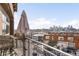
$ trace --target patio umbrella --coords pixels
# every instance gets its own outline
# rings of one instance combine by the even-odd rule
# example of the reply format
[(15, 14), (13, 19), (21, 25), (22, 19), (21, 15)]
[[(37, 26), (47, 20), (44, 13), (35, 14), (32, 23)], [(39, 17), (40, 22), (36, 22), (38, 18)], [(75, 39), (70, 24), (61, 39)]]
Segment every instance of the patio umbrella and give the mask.
[[(29, 31), (29, 25), (27, 20), (27, 16), (25, 12), (26, 11), (23, 11), (21, 16), (20, 21), (18, 25), (17, 30), (16, 32), (21, 33), (23, 38), (22, 43), (23, 41), (23, 55), (26, 55), (26, 48), (25, 45), (26, 47), (25, 36), (30, 34), (28, 33)], [(24, 34), (24, 35), (23, 36), (23, 34)]]
[(21, 17), (17, 28), (17, 32), (22, 33), (24, 33), (24, 35), (28, 35), (29, 29), (29, 25), (27, 20), (27, 16), (25, 12), (26, 11), (23, 11)]

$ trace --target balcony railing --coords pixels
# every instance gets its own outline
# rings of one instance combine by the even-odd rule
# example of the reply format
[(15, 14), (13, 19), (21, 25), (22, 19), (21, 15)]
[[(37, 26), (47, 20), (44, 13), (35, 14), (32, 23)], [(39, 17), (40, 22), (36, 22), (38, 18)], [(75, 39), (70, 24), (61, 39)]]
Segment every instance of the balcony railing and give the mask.
[[(44, 43), (35, 40), (36, 39), (26, 38), (28, 40), (28, 55), (33, 55), (33, 53), (37, 53), (37, 56), (73, 56), (71, 54), (69, 54), (58, 49), (56, 49), (57, 48), (52, 47)], [(52, 50), (51, 51), (47, 50), (47, 48)], [(33, 52), (32, 54), (31, 54), (31, 50), (34, 50), (34, 51), (32, 51)], [(35, 51), (35, 52), (34, 52)]]
[[(23, 39), (25, 39), (25, 42), (26, 44), (24, 46), (22, 46), (22, 50), (16, 50), (18, 47), (15, 46), (19, 46), (16, 44), (16, 41), (18, 41), (18, 38), (13, 36), (10, 36), (10, 38), (7, 39), (12, 39), (12, 47), (5, 47), (4, 49), (1, 50), (0, 49), (1, 53), (2, 53), (3, 50), (3, 53), (5, 53), (5, 57), (8, 53), (7, 52), (9, 52), (9, 51), (13, 50), (13, 52), (10, 52), (10, 55), (12, 55), (12, 54), (14, 52), (15, 54), (14, 55), (23, 55), (23, 52), (26, 56), (72, 56), (71, 54), (69, 54), (53, 47), (52, 47), (42, 42), (38, 41), (35, 40), (35, 39), (32, 39), (27, 37)], [(5, 39), (4, 43), (6, 41), (6, 37), (5, 38), (3, 38), (3, 41)], [(16, 52), (21, 52), (21, 54)], [(25, 46), (25, 49), (24, 49), (24, 46)], [(21, 40), (23, 42), (22, 40)], [(5, 44), (7, 44), (5, 43)], [(50, 50), (50, 49), (52, 49)], [(5, 52), (5, 51), (7, 51)], [(9, 41), (8, 41), (9, 42)], [(11, 43), (10, 43), (11, 44)], [(15, 50), (16, 50), (16, 51)], [(22, 52), (21, 51), (22, 51)], [(2, 54), (1, 54), (2, 55)], [(4, 54), (3, 55), (4, 55)]]
[(7, 36), (5, 35), (0, 35), (0, 56), (11, 56), (16, 55), (16, 54), (13, 49), (14, 45), (13, 43), (14, 41), (15, 40), (8, 35)]

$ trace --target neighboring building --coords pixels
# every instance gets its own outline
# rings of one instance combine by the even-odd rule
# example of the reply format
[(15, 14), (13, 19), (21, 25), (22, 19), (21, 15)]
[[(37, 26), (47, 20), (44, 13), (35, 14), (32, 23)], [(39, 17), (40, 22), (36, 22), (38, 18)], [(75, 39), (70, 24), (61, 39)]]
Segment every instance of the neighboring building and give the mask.
[(45, 33), (37, 33), (39, 34), (34, 34), (32, 37), (32, 39), (34, 39), (38, 41), (43, 41), (43, 36), (44, 38)]
[(40, 33), (48, 33), (50, 31), (47, 29), (31, 29), (30, 31), (32, 36), (33, 35)]
[[(58, 41), (60, 45), (63, 45), (65, 47), (69, 47), (67, 46), (75, 48), (79, 48), (79, 33), (67, 32), (53, 32), (53, 33), (46, 35), (44, 35), (44, 39), (47, 40), (53, 40), (51, 41), (55, 40)], [(61, 43), (62, 44), (60, 44), (60, 43)]]
[(0, 35), (4, 34), (8, 34), (13, 35), (14, 33), (14, 12), (17, 11), (17, 4), (15, 3), (0, 3)]

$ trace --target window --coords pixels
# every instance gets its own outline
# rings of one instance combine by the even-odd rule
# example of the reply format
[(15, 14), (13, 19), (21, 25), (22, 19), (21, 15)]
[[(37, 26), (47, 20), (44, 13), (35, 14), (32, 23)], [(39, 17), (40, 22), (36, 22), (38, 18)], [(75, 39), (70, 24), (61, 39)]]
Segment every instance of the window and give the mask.
[(52, 35), (52, 40), (54, 40), (54, 37)]
[(64, 37), (58, 37), (58, 40), (64, 40)]
[(2, 11), (0, 11), (0, 32), (1, 36), (3, 34), (8, 34), (9, 32), (9, 24), (8, 20), (9, 20), (7, 16), (4, 15)]
[(50, 36), (45, 36), (45, 39), (50, 39)]
[(72, 37), (68, 37), (68, 41), (71, 42), (73, 42), (74, 38)]
[(69, 42), (68, 43), (68, 47), (70, 47), (74, 48), (75, 47), (75, 43)]
[(38, 41), (42, 41), (43, 39), (43, 37), (42, 36), (38, 36)]

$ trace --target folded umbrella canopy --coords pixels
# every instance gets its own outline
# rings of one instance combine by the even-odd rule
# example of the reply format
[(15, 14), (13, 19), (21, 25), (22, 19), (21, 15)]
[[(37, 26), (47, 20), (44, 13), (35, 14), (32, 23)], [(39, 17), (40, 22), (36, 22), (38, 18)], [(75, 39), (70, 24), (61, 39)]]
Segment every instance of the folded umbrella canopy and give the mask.
[[(22, 34), (22, 36), (19, 36), (22, 41), (23, 43), (23, 54), (25, 57), (26, 53), (26, 47), (25, 36), (29, 35), (30, 31), (29, 33), (29, 25), (27, 20), (27, 16), (25, 12), (26, 11), (23, 11), (21, 16), (20, 21), (18, 25), (16, 33), (19, 33), (19, 35)], [(20, 42), (19, 44), (21, 44)], [(21, 38), (22, 38), (23, 39), (21, 39)]]
[(29, 29), (29, 25), (27, 20), (27, 16), (25, 12), (26, 11), (23, 11), (18, 25), (17, 30), (16, 32), (21, 33), (23, 33), (25, 36), (28, 35)]

